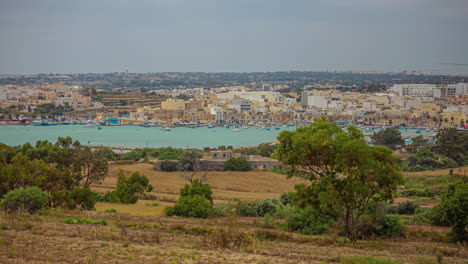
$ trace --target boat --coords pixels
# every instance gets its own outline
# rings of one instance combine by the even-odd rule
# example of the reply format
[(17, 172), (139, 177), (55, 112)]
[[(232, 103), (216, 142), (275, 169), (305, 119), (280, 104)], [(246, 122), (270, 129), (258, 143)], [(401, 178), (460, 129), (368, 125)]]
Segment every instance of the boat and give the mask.
[(213, 126), (212, 125), (208, 125), (208, 128), (213, 128)]
[(142, 127), (147, 127), (145, 128), (150, 127), (150, 123), (149, 122), (145, 122), (139, 125)]
[(242, 126), (243, 129), (248, 129), (248, 126)]
[(241, 131), (240, 130), (239, 128), (233, 128), (232, 131), (237, 132)]
[(47, 120), (36, 119), (31, 123), (35, 126), (53, 126), (58, 124), (55, 122), (50, 122)]
[(271, 130), (271, 128), (269, 127), (264, 127), (264, 130)]
[(100, 126), (97, 127), (98, 130), (102, 130), (102, 127)]
[(419, 129), (414, 133), (420, 134), (421, 132), (421, 130)]
[(280, 130), (282, 128), (278, 127), (275, 127), (275, 130)]
[(171, 131), (171, 128), (169, 127), (162, 127), (162, 129), (160, 130), (165, 131)]

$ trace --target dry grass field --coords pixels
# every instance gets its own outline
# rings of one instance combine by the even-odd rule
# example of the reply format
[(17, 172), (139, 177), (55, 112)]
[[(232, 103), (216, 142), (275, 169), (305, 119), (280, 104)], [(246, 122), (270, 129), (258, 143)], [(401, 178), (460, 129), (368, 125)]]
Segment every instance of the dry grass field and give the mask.
[[(212, 187), (215, 203), (220, 202), (226, 202), (233, 199), (250, 200), (261, 200), (271, 198), (279, 198), (282, 193), (293, 191), (296, 184), (305, 183), (305, 180), (298, 178), (287, 179), (285, 175), (262, 171), (236, 172), (212, 171), (207, 174), (207, 182)], [(98, 192), (103, 193), (116, 188), (119, 169), (125, 172), (133, 172), (137, 171), (148, 177), (155, 190), (150, 193), (157, 196), (160, 201), (170, 202), (168, 203), (161, 203), (161, 206), (167, 205), (178, 199), (180, 189), (188, 182), (182, 177), (179, 172), (163, 172), (154, 170), (153, 165), (146, 163), (139, 163), (128, 165), (110, 165), (109, 176), (100, 184), (93, 185), (93, 189)], [(126, 212), (135, 215), (152, 215), (156, 216), (161, 215), (162, 210), (158, 208), (152, 208), (149, 212), (145, 201), (140, 201), (135, 205), (123, 206), (119, 206), (121, 212)], [(109, 208), (108, 204), (99, 203), (97, 207), (98, 212)]]
[[(0, 215), (0, 263), (187, 263), (289, 263), (396, 264), (408, 263), (425, 264), (448, 263), (467, 263), (468, 249), (466, 244), (452, 244), (444, 242), (444, 237), (449, 228), (426, 226), (406, 226), (402, 238), (375, 238), (352, 243), (334, 234), (326, 234), (319, 236), (306, 236), (281, 230), (275, 221), (272, 228), (262, 228), (262, 218), (229, 217), (202, 219), (194, 219), (164, 216), (164, 208), (171, 205), (178, 198), (179, 190), (186, 182), (177, 172), (161, 172), (153, 170), (152, 164), (138, 163), (130, 165), (111, 165), (109, 175), (103, 183), (93, 186), (94, 190), (103, 193), (115, 188), (119, 169), (129, 172), (138, 171), (147, 176), (154, 187), (152, 194), (158, 196), (156, 201), (140, 199), (136, 204), (128, 205), (97, 203), (95, 211), (86, 212), (74, 211), (50, 211), (39, 215), (5, 214)], [(243, 200), (259, 200), (269, 198), (278, 198), (282, 193), (295, 190), (293, 185), (306, 182), (299, 178), (288, 179), (283, 175), (261, 171), (245, 172), (209, 172), (207, 181), (213, 188), (215, 202), (226, 202), (235, 198)], [(437, 175), (449, 173), (445, 171), (434, 173), (410, 173), (405, 175), (417, 185), (423, 176), (436, 179)], [(98, 221), (106, 224), (74, 223), (65, 223), (78, 217)]]
[[(443, 263), (466, 263), (468, 256), (467, 246), (440, 242), (442, 235), (436, 231), (432, 232), (415, 230), (406, 232), (408, 238), (368, 240), (351, 243), (333, 235), (307, 236), (282, 231), (276, 228), (262, 229), (258, 218), (214, 218), (205, 220), (173, 217), (138, 217), (115, 213), (83, 212), (66, 212), (64, 213), (32, 216), (18, 215), (0, 215), (0, 263), (266, 263), (379, 263), (388, 264), (411, 263), (426, 264), (437, 263), (437, 256), (443, 259)], [(108, 225), (90, 224), (67, 224), (65, 220), (73, 217), (85, 217), (96, 220), (105, 220)]]

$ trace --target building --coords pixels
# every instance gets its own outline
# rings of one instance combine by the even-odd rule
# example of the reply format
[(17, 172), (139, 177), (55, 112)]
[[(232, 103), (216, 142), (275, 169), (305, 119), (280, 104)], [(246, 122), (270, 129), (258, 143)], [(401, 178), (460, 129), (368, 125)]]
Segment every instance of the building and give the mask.
[(324, 96), (320, 95), (311, 95), (310, 92), (306, 91), (304, 91), (301, 95), (301, 104), (305, 107), (314, 107), (318, 108), (327, 109), (328, 107), (328, 99)]
[(168, 110), (185, 110), (185, 102), (184, 100), (172, 99), (167, 99), (166, 101), (162, 102), (161, 103), (161, 109)]
[(223, 151), (212, 151), (208, 154), (203, 157), (199, 162), (199, 166), (198, 167), (202, 170), (223, 170), (224, 162), (231, 158), (244, 158), (248, 160), (252, 166), (253, 170), (265, 170), (272, 167), (280, 165), (279, 161), (274, 159), (259, 156), (249, 155), (243, 155), (240, 153), (236, 153), (229, 150)]
[(403, 96), (409, 95), (410, 96), (429, 97), (433, 97), (434, 89), (437, 88), (435, 84), (395, 84), (391, 87), (390, 87), (388, 91), (398, 93), (398, 95)]

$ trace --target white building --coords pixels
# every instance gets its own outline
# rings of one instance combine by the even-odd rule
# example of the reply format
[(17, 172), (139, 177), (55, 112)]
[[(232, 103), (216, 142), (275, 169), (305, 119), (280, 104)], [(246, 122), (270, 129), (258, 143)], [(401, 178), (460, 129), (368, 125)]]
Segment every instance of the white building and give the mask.
[(308, 91), (304, 91), (301, 95), (301, 104), (306, 107), (311, 107), (324, 108), (324, 109), (328, 108), (328, 100), (325, 96), (321, 96), (311, 95)]
[(405, 95), (413, 96), (428, 97), (432, 97), (433, 95), (434, 90), (437, 86), (434, 84), (395, 84), (391, 87), (390, 87), (388, 91), (397, 93), (401, 96), (407, 96)]

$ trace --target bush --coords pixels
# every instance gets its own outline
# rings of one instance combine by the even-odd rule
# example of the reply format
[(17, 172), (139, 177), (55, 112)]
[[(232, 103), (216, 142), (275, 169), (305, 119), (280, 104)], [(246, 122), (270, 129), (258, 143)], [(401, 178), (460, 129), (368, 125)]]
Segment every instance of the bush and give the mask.
[(210, 201), (204, 197), (200, 195), (190, 196), (180, 197), (180, 198), (172, 209), (166, 209), (166, 214), (169, 216), (175, 215), (180, 216), (198, 218), (207, 218), (212, 215), (212, 205)]
[(467, 226), (468, 228), (468, 184), (461, 181), (459, 181), (449, 184), (448, 189), (442, 196), (441, 203), (434, 208), (435, 213), (439, 216), (442, 221), (449, 223), (452, 227), (452, 229), (448, 235), (448, 239), (452, 242), (463, 241), (467, 241), (468, 239)]
[(180, 190), (180, 196), (183, 197), (190, 196), (199, 195), (205, 198), (210, 201), (211, 204), (213, 204), (213, 200), (211, 187), (207, 184), (203, 184), (198, 178), (195, 178), (191, 184), (187, 184), (181, 189)]
[(401, 235), (402, 227), (401, 217), (397, 215), (387, 215), (385, 219), (385, 224), (384, 222), (381, 234), (386, 235), (384, 236), (395, 237)]
[(416, 188), (405, 190), (401, 192), (402, 196), (408, 197), (427, 197), (434, 198), (434, 192), (429, 188), (427, 187), (423, 189), (416, 189)]
[(254, 217), (262, 217), (268, 214), (273, 215), (283, 207), (282, 203), (276, 199), (265, 199), (267, 200), (256, 201), (242, 202), (238, 202), (237, 211), (238, 216)]
[(232, 216), (236, 215), (236, 205), (231, 203), (221, 203), (213, 206), (212, 213), (213, 211), (213, 216), (223, 217), (228, 216)]
[(89, 188), (84, 187), (82, 188), (76, 188), (69, 192), (69, 202), (68, 206), (70, 209), (74, 209), (78, 207), (82, 210), (92, 210), (95, 208), (96, 198), (95, 193), (90, 190)]
[(178, 171), (179, 166), (177, 161), (165, 160), (164, 160), (160, 162), (159, 166), (159, 170), (162, 171), (167, 172), (171, 172)]
[(109, 192), (104, 195), (103, 200), (109, 202), (113, 203), (130, 204), (135, 203), (139, 200), (137, 195), (141, 195), (145, 192), (150, 192), (153, 188), (149, 181), (147, 177), (136, 172), (135, 172), (128, 177), (121, 171), (119, 173), (119, 177), (116, 191)]
[(295, 213), (286, 218), (286, 220), (283, 225), (283, 228), (287, 230), (301, 233), (307, 235), (315, 235), (322, 234), (328, 230), (335, 223), (334, 219), (324, 214), (319, 212), (315, 209), (311, 207), (307, 207), (303, 209), (297, 208), (296, 209)]
[(416, 209), (420, 206), (416, 203), (412, 201), (406, 201), (399, 204), (397, 208), (397, 213), (399, 214), (410, 215), (414, 214)]
[(66, 218), (64, 221), (63, 219), (64, 223), (73, 224), (88, 224), (103, 225), (107, 226), (108, 224), (106, 220), (100, 220), (98, 221), (92, 220), (84, 217), (80, 218), (76, 217), (74, 218)]
[(415, 210), (415, 214), (411, 222), (412, 224), (423, 225), (429, 225), (433, 224), (434, 220), (433, 222), (432, 209), (430, 208), (422, 208), (420, 207)]
[(0, 208), (1, 208), (9, 212), (24, 210), (30, 213), (34, 213), (42, 209), (46, 208), (48, 203), (48, 199), (47, 194), (37, 187), (30, 187), (25, 189), (21, 188), (15, 189), (10, 191), (3, 196), (3, 200), (0, 204)]
[[(375, 202), (371, 201), (369, 205), (367, 210), (365, 214), (361, 219), (358, 228), (359, 233), (361, 238), (369, 237), (374, 235), (389, 236), (400, 236), (402, 229), (402, 225), (400, 216), (396, 215), (388, 214), (389, 208), (396, 208), (392, 205), (389, 205), (385, 203), (381, 202)], [(398, 207), (396, 209), (398, 212)]]
[(226, 171), (249, 171), (253, 168), (252, 167), (250, 163), (247, 159), (243, 158), (231, 158), (224, 162), (223, 169)]
[(196, 178), (191, 184), (192, 185), (186, 184), (180, 191), (180, 197), (173, 208), (166, 208), (166, 214), (169, 216), (175, 215), (188, 217), (207, 218), (213, 214), (212, 210), (213, 206), (212, 190), (208, 184), (203, 184), (200, 180)]

